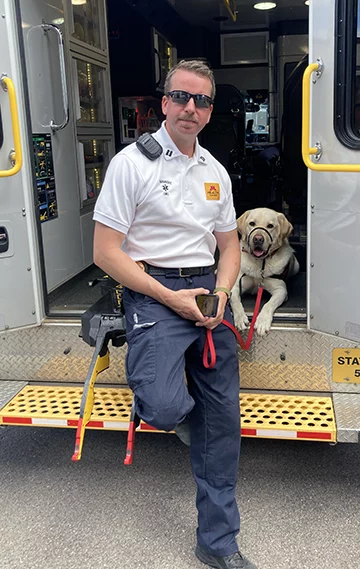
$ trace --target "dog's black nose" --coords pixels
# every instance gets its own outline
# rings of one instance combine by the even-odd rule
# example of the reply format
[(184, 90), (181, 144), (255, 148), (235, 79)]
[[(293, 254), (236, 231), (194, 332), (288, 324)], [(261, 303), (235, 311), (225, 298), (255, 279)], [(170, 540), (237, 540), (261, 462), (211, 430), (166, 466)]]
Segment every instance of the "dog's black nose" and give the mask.
[(264, 241), (264, 237), (260, 234), (255, 234), (253, 238), (253, 241), (254, 245), (258, 246), (263, 245)]

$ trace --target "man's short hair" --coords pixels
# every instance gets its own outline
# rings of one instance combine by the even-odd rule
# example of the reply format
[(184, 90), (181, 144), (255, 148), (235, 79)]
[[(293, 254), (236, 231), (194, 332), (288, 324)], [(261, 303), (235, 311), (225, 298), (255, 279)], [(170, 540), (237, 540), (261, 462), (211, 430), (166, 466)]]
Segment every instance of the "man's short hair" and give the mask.
[(182, 60), (169, 70), (166, 77), (164, 87), (164, 91), (166, 95), (171, 89), (171, 81), (174, 74), (179, 70), (183, 70), (191, 72), (199, 76), (207, 78), (210, 80), (212, 88), (211, 91), (211, 97), (214, 101), (215, 93), (216, 93), (215, 80), (213, 72), (210, 68), (207, 63), (202, 60)]

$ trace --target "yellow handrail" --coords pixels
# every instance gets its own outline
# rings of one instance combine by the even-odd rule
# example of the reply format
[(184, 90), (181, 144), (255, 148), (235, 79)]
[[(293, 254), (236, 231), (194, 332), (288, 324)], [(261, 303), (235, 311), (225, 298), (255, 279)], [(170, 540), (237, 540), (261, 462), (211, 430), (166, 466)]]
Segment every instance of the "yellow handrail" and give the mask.
[(304, 72), (302, 86), (302, 157), (305, 164), (309, 169), (316, 171), (349, 172), (360, 172), (360, 164), (321, 164), (311, 160), (310, 156), (318, 154), (320, 148), (314, 147), (309, 147), (310, 129), (310, 92), (311, 76), (314, 71), (321, 71), (322, 65), (319, 61), (309, 65)]
[(18, 112), (15, 89), (13, 82), (9, 77), (2, 75), (0, 78), (0, 82), (4, 90), (9, 92), (9, 98), (11, 118), (13, 134), (14, 146), (15, 147), (14, 151), (10, 153), (10, 160), (14, 163), (13, 167), (7, 170), (0, 170), (0, 177), (9, 177), (18, 173), (22, 166), (22, 150), (21, 145)]
[(224, 3), (234, 23), (235, 22), (236, 22), (237, 17), (236, 0), (224, 0)]

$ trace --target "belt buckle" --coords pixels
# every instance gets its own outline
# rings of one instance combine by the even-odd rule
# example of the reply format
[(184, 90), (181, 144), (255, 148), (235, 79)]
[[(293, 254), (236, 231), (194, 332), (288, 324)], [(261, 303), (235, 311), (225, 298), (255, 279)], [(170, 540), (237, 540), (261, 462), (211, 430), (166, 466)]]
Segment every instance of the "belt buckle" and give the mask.
[[(182, 277), (189, 277), (190, 275), (189, 268), (180, 268), (179, 271), (179, 276)], [(185, 274), (184, 272), (185, 270)], [(187, 274), (186, 272), (187, 270)]]
[(145, 272), (147, 272), (145, 263), (141, 261), (136, 261), (136, 263), (141, 270)]

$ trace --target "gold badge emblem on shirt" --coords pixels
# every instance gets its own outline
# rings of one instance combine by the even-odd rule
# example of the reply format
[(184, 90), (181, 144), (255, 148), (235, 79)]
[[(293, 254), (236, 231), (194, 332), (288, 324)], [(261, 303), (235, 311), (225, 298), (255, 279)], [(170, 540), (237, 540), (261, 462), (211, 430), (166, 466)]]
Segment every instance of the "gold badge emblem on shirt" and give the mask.
[(212, 182), (210, 183), (204, 183), (206, 198), (208, 200), (220, 200), (220, 185), (221, 184)]

